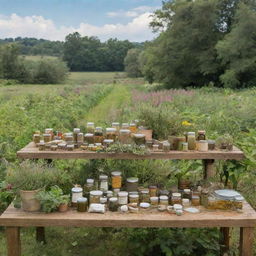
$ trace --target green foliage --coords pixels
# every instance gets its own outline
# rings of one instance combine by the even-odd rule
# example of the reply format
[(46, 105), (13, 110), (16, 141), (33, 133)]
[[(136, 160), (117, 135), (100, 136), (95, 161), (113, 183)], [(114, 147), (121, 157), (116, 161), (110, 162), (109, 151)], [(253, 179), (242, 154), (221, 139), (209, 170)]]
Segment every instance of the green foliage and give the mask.
[(15, 196), (15, 194), (13, 190), (12, 191), (12, 186), (5, 181), (1, 181), (3, 182), (0, 182), (0, 213), (2, 213), (8, 206), (13, 200)]
[(64, 195), (62, 189), (55, 185), (56, 186), (51, 186), (49, 190), (48, 191), (46, 190), (40, 191), (36, 196), (39, 201), (40, 201), (42, 210), (43, 212), (48, 213), (55, 211), (57, 211), (57, 210), (61, 203), (62, 204), (67, 204), (69, 201), (69, 195)]
[(141, 73), (139, 59), (141, 51), (142, 50), (138, 49), (134, 48), (136, 49), (131, 49), (128, 51), (126, 56), (124, 60), (125, 70), (127, 73), (129, 77), (139, 77), (142, 75)]

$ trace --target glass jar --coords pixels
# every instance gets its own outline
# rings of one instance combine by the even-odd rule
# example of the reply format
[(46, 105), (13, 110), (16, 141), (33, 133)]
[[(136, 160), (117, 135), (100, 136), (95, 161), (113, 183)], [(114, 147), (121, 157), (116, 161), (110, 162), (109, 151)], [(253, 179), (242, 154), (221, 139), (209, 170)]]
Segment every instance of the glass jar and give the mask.
[(190, 200), (186, 198), (184, 198), (183, 197), (182, 202), (183, 207), (190, 207)]
[(150, 186), (149, 187), (149, 193), (150, 197), (157, 197), (157, 195), (158, 191), (157, 186), (152, 185)]
[(159, 198), (155, 196), (151, 197), (150, 198), (150, 202), (153, 207), (157, 207), (159, 202)]
[(188, 149), (191, 150), (195, 150), (196, 148), (196, 137), (195, 132), (188, 132), (187, 135)]
[(45, 143), (47, 143), (51, 141), (52, 139), (52, 138), (51, 134), (47, 133), (45, 133), (44, 135), (43, 133), (43, 138)]
[(168, 142), (163, 142), (163, 151), (165, 152), (169, 152), (170, 150), (170, 143)]
[(77, 201), (77, 211), (80, 212), (86, 212), (88, 208), (88, 199), (83, 197), (82, 198), (78, 198)]
[(169, 204), (169, 200), (168, 196), (164, 195), (163, 195), (159, 197), (159, 205), (163, 205), (168, 206)]
[(94, 182), (94, 179), (89, 179), (91, 178), (87, 179), (85, 184), (84, 187), (84, 196), (88, 198), (89, 199), (90, 190), (91, 191), (96, 189)]
[(74, 139), (72, 133), (71, 135), (69, 134), (65, 136), (65, 140), (67, 144), (73, 144), (74, 143)]
[(73, 151), (74, 149), (74, 144), (69, 144), (71, 145), (67, 145), (66, 148), (68, 151)]
[(151, 205), (149, 205), (151, 204), (146, 202), (142, 202), (141, 201), (140, 206), (141, 211), (148, 211), (149, 210)]
[(51, 151), (57, 151), (58, 147), (57, 145), (51, 145)]
[(95, 129), (94, 138), (94, 142), (97, 143), (103, 143), (104, 138), (103, 134), (103, 130), (102, 127), (96, 127)]
[(112, 180), (112, 188), (115, 189), (120, 189), (122, 185), (122, 179), (121, 172), (117, 171), (113, 171), (115, 172), (111, 172)]
[(120, 129), (120, 123), (118, 122), (112, 122), (112, 128), (115, 128), (118, 132)]
[(116, 197), (117, 197), (119, 192), (120, 192), (120, 188), (115, 188), (117, 189), (113, 189), (113, 196)]
[(141, 190), (140, 193), (140, 201), (143, 202), (150, 202), (150, 198), (149, 191), (148, 189), (143, 189), (145, 190)]
[(202, 140), (206, 140), (206, 131), (204, 130), (198, 130), (198, 134), (197, 139), (198, 141)]
[(108, 147), (114, 143), (114, 140), (110, 139), (104, 139), (103, 142), (103, 146)]
[(58, 145), (58, 149), (63, 150), (65, 150), (67, 145), (66, 143), (59, 143)]
[(187, 142), (183, 142), (182, 145), (182, 151), (188, 151), (188, 143)]
[(92, 133), (93, 135), (95, 131), (95, 127), (93, 122), (88, 122), (86, 128), (87, 133)]
[(80, 134), (80, 129), (78, 128), (74, 128), (73, 131), (73, 139), (76, 144), (77, 142), (77, 136), (79, 132)]
[(200, 197), (198, 196), (193, 195), (191, 199), (191, 204), (194, 206), (199, 206), (200, 204)]
[(198, 143), (198, 151), (203, 152), (207, 152), (208, 150), (208, 142), (205, 140), (200, 140)]
[(51, 141), (53, 139), (54, 135), (53, 129), (51, 128), (46, 128), (45, 130), (45, 134), (50, 134), (51, 136)]
[(138, 181), (139, 179), (135, 177), (129, 177), (131, 178), (127, 178), (126, 183), (126, 189), (128, 192), (137, 191), (138, 189)]
[(122, 127), (120, 128), (125, 129), (129, 129), (129, 124), (127, 123), (122, 123)]
[(137, 194), (129, 194), (129, 203), (134, 203), (138, 204), (139, 202), (139, 195)]
[(189, 189), (184, 189), (183, 192), (183, 198), (190, 199), (191, 199), (191, 190)]
[(208, 149), (210, 150), (214, 150), (215, 148), (215, 141), (213, 140), (207, 140), (208, 144)]
[(118, 204), (121, 205), (127, 205), (128, 203), (128, 192), (124, 191), (120, 191), (119, 193), (118, 191)]
[(77, 134), (77, 143), (80, 147), (83, 143), (84, 141), (84, 134), (80, 132), (80, 133)]
[(120, 143), (126, 144), (130, 144), (131, 143), (131, 139), (130, 134), (131, 133), (130, 130), (126, 129), (120, 129), (119, 134), (119, 139)]
[(94, 134), (90, 133), (86, 133), (84, 136), (84, 141), (89, 144), (94, 144)]
[(208, 203), (209, 191), (205, 189), (203, 189), (201, 193), (200, 201), (201, 205), (203, 205), (206, 209), (208, 205)]
[(39, 143), (38, 144), (39, 151), (44, 151), (45, 149), (45, 142), (42, 141)]
[(72, 195), (72, 198), (71, 203), (73, 207), (77, 206), (77, 201), (78, 199), (83, 197), (83, 189), (80, 187), (73, 187), (71, 191)]
[(146, 146), (150, 149), (152, 149), (153, 145), (153, 140), (146, 140)]
[(136, 133), (137, 131), (137, 127), (135, 123), (130, 123), (129, 128), (129, 129), (131, 132), (132, 133)]
[(133, 138), (135, 143), (138, 145), (145, 145), (146, 141), (145, 136), (145, 134), (133, 134)]
[(181, 197), (181, 193), (173, 193), (171, 199), (172, 205), (177, 204), (181, 204), (182, 202)]
[(90, 204), (95, 203), (95, 204), (99, 204), (100, 202), (100, 198), (102, 197), (103, 193), (102, 191), (98, 190), (92, 190), (94, 191), (90, 191)]
[(153, 144), (152, 148), (154, 152), (155, 151), (158, 151), (159, 149), (159, 145), (157, 144)]
[(110, 211), (113, 212), (117, 212), (118, 210), (119, 205), (118, 204), (118, 198), (116, 197), (113, 197), (109, 198), (109, 206), (108, 206)]
[(108, 176), (106, 175), (101, 175), (99, 176), (100, 186), (100, 190), (104, 192), (108, 191)]
[(33, 137), (33, 142), (36, 144), (40, 143), (41, 138), (40, 134), (34, 134)]
[(115, 141), (116, 140), (116, 136), (117, 130), (114, 128), (106, 128), (106, 139), (112, 140)]
[(169, 191), (165, 189), (161, 189), (160, 191), (159, 189), (159, 196), (164, 195), (169, 197), (170, 193)]
[(182, 143), (186, 142), (186, 137), (184, 136), (182, 137), (177, 137), (178, 143), (178, 150), (181, 151), (182, 151)]

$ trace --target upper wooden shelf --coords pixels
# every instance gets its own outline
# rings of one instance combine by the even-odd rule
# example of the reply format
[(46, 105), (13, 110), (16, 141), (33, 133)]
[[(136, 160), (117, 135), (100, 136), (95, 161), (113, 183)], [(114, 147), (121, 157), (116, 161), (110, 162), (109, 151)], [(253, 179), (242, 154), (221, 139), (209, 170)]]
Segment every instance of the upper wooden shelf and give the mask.
[(184, 152), (182, 151), (158, 152), (152, 152), (147, 155), (137, 155), (130, 153), (100, 153), (82, 150), (76, 149), (73, 151), (64, 151), (60, 150), (56, 151), (40, 151), (35, 145), (35, 143), (31, 142), (24, 148), (17, 152), (17, 156), (24, 159), (185, 159), (189, 160), (204, 159), (229, 160), (240, 160), (244, 159), (244, 155), (242, 151), (235, 147), (233, 151), (223, 151), (217, 150), (205, 152), (193, 151)]

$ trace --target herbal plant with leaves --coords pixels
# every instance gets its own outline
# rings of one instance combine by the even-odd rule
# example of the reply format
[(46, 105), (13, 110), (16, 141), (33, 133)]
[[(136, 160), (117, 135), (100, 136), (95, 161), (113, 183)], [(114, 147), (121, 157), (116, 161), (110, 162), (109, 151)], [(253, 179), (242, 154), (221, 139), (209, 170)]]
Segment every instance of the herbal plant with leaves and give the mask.
[(48, 190), (50, 191), (44, 190), (39, 192), (36, 196), (36, 198), (40, 201), (42, 210), (43, 212), (48, 213), (56, 211), (61, 204), (68, 204), (70, 196), (68, 195), (64, 195), (62, 189), (57, 186), (53, 186)]

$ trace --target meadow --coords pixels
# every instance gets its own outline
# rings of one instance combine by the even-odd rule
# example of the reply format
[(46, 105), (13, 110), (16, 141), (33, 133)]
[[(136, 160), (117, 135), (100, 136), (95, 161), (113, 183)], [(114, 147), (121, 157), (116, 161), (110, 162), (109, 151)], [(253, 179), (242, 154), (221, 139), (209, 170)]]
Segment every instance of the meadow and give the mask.
[[(154, 138), (162, 139), (171, 134), (181, 134), (185, 131), (203, 129), (207, 130), (207, 136), (214, 139), (226, 132), (234, 136), (235, 144), (243, 149), (248, 159), (241, 162), (216, 162), (217, 174), (216, 181), (224, 181), (228, 170), (229, 176), (226, 182), (228, 187), (236, 188), (242, 192), (252, 205), (256, 208), (256, 153), (254, 148), (256, 141), (256, 107), (255, 103), (256, 89), (236, 90), (205, 87), (200, 89), (176, 90), (162, 90), (156, 85), (150, 86), (141, 79), (135, 79), (127, 78), (124, 73), (107, 72), (103, 73), (88, 72), (84, 73), (77, 72), (70, 74), (65, 84), (53, 85), (20, 85), (12, 81), (0, 81), (0, 179), (4, 181), (8, 165), (20, 163), (16, 156), (16, 151), (31, 141), (33, 131), (51, 127), (57, 130), (69, 131), (76, 127), (84, 129), (87, 121), (92, 121), (106, 128), (113, 121), (128, 122), (132, 120), (139, 119), (144, 126), (154, 129)], [(22, 229), (23, 256), (32, 256), (107, 255), (122, 255), (126, 256), (159, 255), (191, 256), (195, 255), (210, 256), (219, 255), (218, 234), (217, 229), (123, 229), (103, 228), (99, 229), (87, 228), (47, 228), (46, 233), (48, 244), (44, 245), (35, 243), (33, 229)], [(136, 161), (114, 160), (96, 161), (74, 160), (67, 161), (57, 160), (52, 164), (62, 170), (67, 180), (71, 180), (75, 183), (83, 184), (87, 177), (97, 177), (102, 168), (108, 174), (114, 169), (126, 170), (125, 175), (138, 176), (142, 184), (147, 185), (153, 183), (162, 184), (167, 187), (177, 184), (177, 177), (183, 175), (195, 182), (199, 180), (202, 173), (202, 167), (200, 161), (170, 161), (150, 160)], [(237, 229), (233, 229), (234, 237), (229, 255), (237, 255)], [(1, 211), (8, 205), (9, 195), (0, 191)], [(6, 255), (4, 232), (0, 231), (0, 255)], [(65, 190), (70, 190), (69, 184), (63, 184)]]

